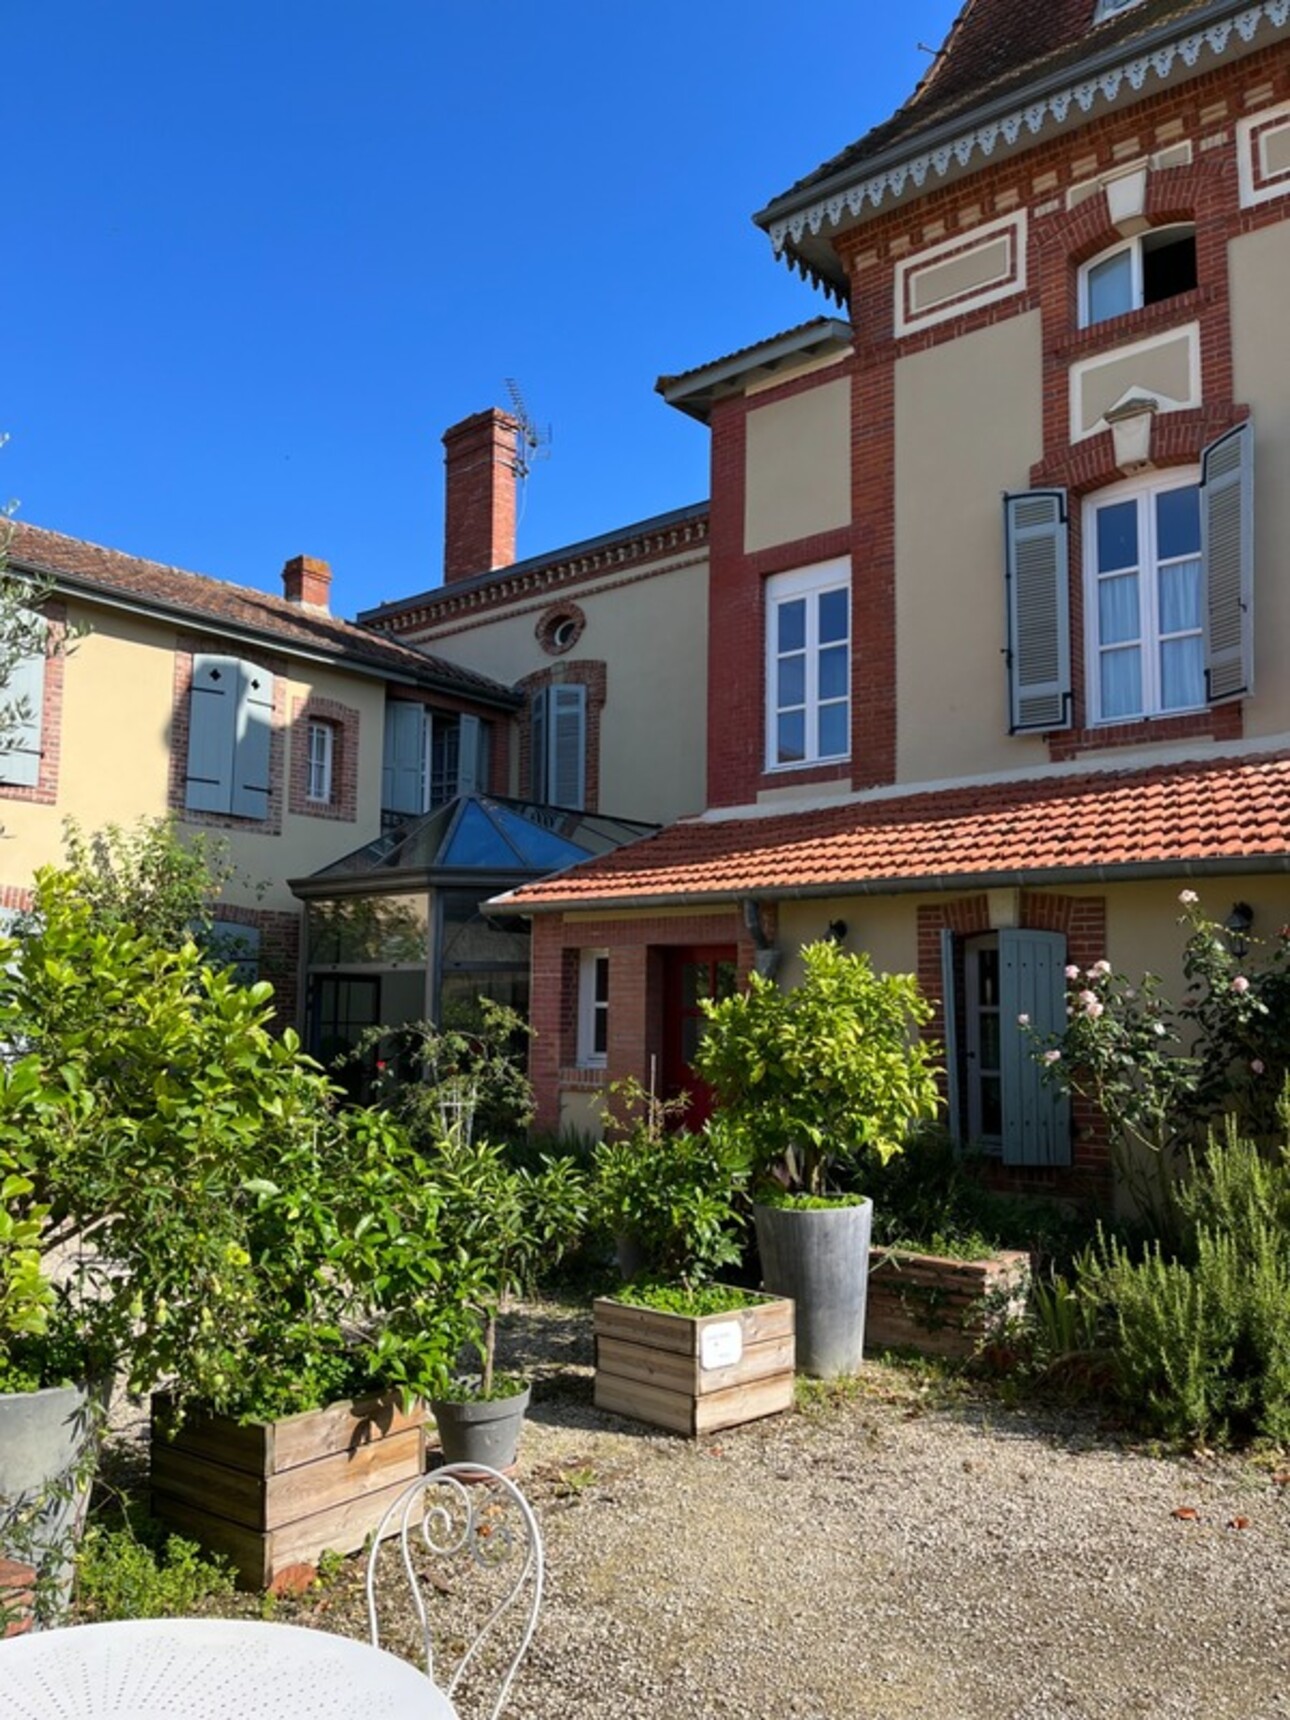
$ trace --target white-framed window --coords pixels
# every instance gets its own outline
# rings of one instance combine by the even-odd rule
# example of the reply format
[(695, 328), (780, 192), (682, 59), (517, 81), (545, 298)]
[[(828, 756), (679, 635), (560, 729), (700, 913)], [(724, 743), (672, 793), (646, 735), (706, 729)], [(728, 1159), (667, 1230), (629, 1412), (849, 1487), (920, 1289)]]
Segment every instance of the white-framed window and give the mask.
[(335, 733), (333, 725), (325, 721), (311, 720), (308, 725), (308, 750), (306, 798), (316, 803), (329, 804), (332, 800)]
[(843, 559), (771, 577), (766, 584), (766, 768), (787, 769), (848, 758), (850, 750), (850, 563)]
[(587, 792), (587, 688), (579, 683), (558, 683), (534, 692), (531, 703), (531, 796), (536, 802), (578, 809), (585, 807)]
[(1088, 497), (1084, 508), (1086, 659), (1088, 666), (1088, 709), (1095, 724), (1196, 710), (1206, 704), (1201, 504), (1197, 472), (1174, 470), (1145, 482), (1129, 481)]
[(1079, 326), (1087, 327), (1189, 291), (1197, 285), (1195, 228), (1187, 223), (1153, 229), (1117, 244), (1083, 265), (1079, 275)]
[(577, 1060), (579, 1067), (600, 1068), (607, 1064), (609, 987), (609, 955), (607, 950), (586, 950), (581, 953), (579, 968)]

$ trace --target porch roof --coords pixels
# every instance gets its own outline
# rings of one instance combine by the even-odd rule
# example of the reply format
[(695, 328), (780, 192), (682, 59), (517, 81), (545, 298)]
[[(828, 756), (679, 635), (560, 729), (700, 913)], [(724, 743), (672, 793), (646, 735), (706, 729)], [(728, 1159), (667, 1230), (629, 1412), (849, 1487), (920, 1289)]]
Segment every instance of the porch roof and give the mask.
[(718, 903), (750, 897), (794, 897), (874, 894), (1244, 872), (1290, 871), (1290, 752), (1171, 762), (1147, 768), (1054, 773), (1037, 778), (969, 784), (903, 795), (882, 791), (807, 810), (688, 821), (562, 873), (521, 886), (498, 901), (528, 913)]

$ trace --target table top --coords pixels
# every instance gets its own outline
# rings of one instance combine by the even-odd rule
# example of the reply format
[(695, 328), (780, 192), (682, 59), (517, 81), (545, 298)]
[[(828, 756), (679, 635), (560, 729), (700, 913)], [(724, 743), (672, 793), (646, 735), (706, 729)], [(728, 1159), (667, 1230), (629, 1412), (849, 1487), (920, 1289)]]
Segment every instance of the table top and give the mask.
[(0, 1720), (180, 1720), (191, 1715), (206, 1720), (289, 1720), (293, 1715), (328, 1720), (458, 1720), (452, 1704), (416, 1666), (372, 1646), (320, 1630), (251, 1621), (174, 1619), (97, 1624), (37, 1632), (0, 1642)]

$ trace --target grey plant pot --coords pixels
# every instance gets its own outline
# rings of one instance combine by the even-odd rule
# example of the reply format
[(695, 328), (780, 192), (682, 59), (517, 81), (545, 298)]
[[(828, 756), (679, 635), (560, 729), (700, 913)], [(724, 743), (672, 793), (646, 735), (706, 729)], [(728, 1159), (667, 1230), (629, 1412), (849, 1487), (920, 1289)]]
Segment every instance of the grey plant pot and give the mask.
[(765, 1291), (793, 1298), (796, 1305), (796, 1354), (798, 1371), (824, 1378), (856, 1372), (863, 1358), (872, 1202), (866, 1198), (861, 1205), (808, 1209), (754, 1205), (754, 1216)]
[(527, 1384), (520, 1393), (507, 1398), (455, 1401), (432, 1399), (431, 1405), (445, 1462), (482, 1464), (504, 1472), (515, 1464), (524, 1417), (530, 1400), (531, 1389)]
[[(30, 1393), (0, 1393), (0, 1551), (35, 1567), (38, 1573), (37, 1624), (50, 1621), (70, 1598), (74, 1556), (84, 1519), (97, 1455), (98, 1420), (105, 1393), (82, 1384), (53, 1387)], [(21, 1514), (22, 1527), (10, 1535), (10, 1522)]]

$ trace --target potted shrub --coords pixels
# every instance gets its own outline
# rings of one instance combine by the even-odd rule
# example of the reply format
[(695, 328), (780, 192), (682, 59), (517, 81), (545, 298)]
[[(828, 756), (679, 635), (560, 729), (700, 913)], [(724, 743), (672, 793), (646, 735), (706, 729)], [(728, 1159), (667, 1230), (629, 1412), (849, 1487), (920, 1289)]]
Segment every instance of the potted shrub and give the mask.
[(746, 1155), (760, 1184), (754, 1213), (765, 1288), (793, 1297), (797, 1311), (797, 1361), (803, 1371), (827, 1377), (856, 1370), (863, 1354), (871, 1201), (840, 1190), (839, 1179), (873, 1156), (882, 1162), (901, 1150), (909, 1129), (936, 1112), (935, 1048), (914, 1035), (931, 1013), (912, 976), (875, 974), (866, 955), (846, 953), (829, 940), (804, 947), (802, 983), (788, 991), (753, 973), (746, 991), (704, 1006), (709, 1020), (694, 1065), (716, 1096), (715, 1127)]
[(637, 1278), (618, 1293), (594, 1301), (596, 1406), (689, 1435), (737, 1424), (787, 1407), (792, 1403), (794, 1363), (792, 1302), (713, 1282), (717, 1273), (740, 1262), (746, 1164), (718, 1135), (667, 1128), (684, 1113), (685, 1104), (664, 1105), (630, 1081), (613, 1089), (619, 1112), (608, 1117), (610, 1132), (593, 1155), (592, 1200), (597, 1223), (609, 1235), (629, 1239), (641, 1265)]

